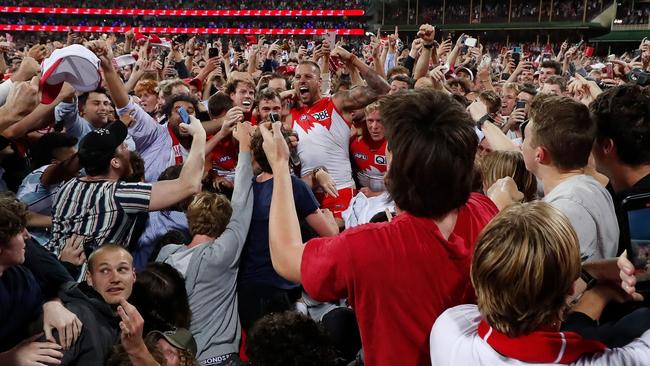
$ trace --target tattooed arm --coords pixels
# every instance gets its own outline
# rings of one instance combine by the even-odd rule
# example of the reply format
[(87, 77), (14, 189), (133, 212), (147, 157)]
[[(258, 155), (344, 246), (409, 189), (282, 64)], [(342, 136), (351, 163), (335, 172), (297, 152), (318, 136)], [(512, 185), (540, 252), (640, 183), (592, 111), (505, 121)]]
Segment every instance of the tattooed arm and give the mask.
[(343, 91), (338, 93), (333, 96), (334, 103), (339, 111), (346, 112), (356, 110), (362, 108), (378, 99), (378, 97), (387, 93), (391, 89), (386, 80), (374, 70), (372, 69), (354, 55), (338, 46), (333, 52), (333, 56), (337, 56), (345, 61), (350, 69), (354, 68), (357, 69), (366, 82), (367, 86), (359, 86), (347, 91)]

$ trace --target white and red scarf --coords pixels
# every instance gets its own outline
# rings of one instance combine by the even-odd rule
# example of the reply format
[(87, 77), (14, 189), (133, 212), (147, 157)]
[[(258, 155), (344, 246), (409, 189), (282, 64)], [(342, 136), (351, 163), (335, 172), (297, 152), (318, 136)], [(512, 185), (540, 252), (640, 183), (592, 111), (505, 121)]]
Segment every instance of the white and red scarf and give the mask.
[(569, 364), (577, 361), (580, 357), (605, 351), (607, 347), (599, 341), (585, 339), (575, 332), (541, 331), (536, 331), (523, 336), (512, 338), (491, 327), (486, 321), (482, 320), (478, 327), (478, 335), (496, 351), (507, 357), (528, 363), (548, 363)]
[(183, 164), (184, 160), (181, 150), (181, 146), (179, 140), (172, 129), (168, 123), (168, 131), (170, 136), (172, 140), (172, 148), (174, 155), (175, 161), (175, 165), (179, 165)]

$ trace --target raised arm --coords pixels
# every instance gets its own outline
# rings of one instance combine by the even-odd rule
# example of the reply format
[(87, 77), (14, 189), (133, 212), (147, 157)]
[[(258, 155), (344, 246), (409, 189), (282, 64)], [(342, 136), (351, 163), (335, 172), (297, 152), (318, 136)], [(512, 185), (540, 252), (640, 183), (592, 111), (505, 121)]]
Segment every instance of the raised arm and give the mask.
[[(252, 189), (253, 175), (252, 162), (250, 146), (250, 138), (253, 128), (248, 122), (239, 122), (232, 133), (239, 142), (239, 152), (232, 198), (232, 216), (224, 232), (215, 242), (225, 247), (224, 249), (227, 260), (234, 265), (237, 265), (242, 250), (248, 233), (253, 209), (253, 193)], [(217, 255), (223, 256), (224, 252), (220, 250), (213, 252)]]
[(372, 36), (371, 39), (370, 46), (372, 54), (373, 60), (373, 67), (375, 71), (381, 76), (385, 79), (384, 66), (381, 60), (381, 45), (380, 41), (378, 37)]
[(192, 135), (192, 145), (187, 159), (180, 173), (179, 178), (169, 181), (160, 181), (153, 183), (152, 188), (149, 209), (151, 211), (161, 210), (174, 204), (181, 200), (199, 192), (201, 188), (201, 182), (205, 158), (205, 153), (206, 135), (200, 121), (194, 117), (190, 115), (191, 124), (181, 124), (180, 128), (182, 132), (187, 132)]
[(454, 47), (450, 53), (448, 58), (447, 61), (447, 65), (451, 68), (455, 66), (458, 56), (462, 47), (462, 41), (465, 35), (466, 34), (462, 34), (457, 40)]
[(516, 82), (519, 75), (526, 69), (533, 69), (533, 65), (531, 61), (523, 60), (521, 60), (519, 64), (517, 66), (514, 71), (510, 76), (507, 81), (508, 83), (515, 82)]
[(125, 107), (129, 102), (129, 97), (122, 81), (113, 65), (113, 58), (112, 51), (109, 49), (104, 41), (96, 41), (88, 43), (87, 47), (97, 55), (101, 62), (101, 67), (103, 71), (105, 80), (115, 105), (116, 109)]
[(337, 47), (332, 54), (335, 57), (339, 57), (347, 63), (349, 67), (358, 69), (362, 77), (366, 80), (367, 86), (357, 87), (351, 90), (340, 92), (334, 95), (333, 99), (334, 103), (338, 109), (344, 112), (348, 112), (362, 108), (376, 100), (380, 96), (386, 94), (390, 90), (390, 86), (384, 78), (375, 71), (371, 69), (361, 60), (341, 47)]
[[(55, 101), (49, 104), (44, 104), (40, 103), (26, 116), (3, 132), (3, 136), (10, 138), (16, 138), (21, 137), (32, 131), (39, 129), (51, 122), (54, 118), (54, 113), (55, 109), (59, 103), (66, 99), (74, 96), (74, 89), (69, 84), (64, 83), (61, 91)], [(83, 130), (83, 127), (73, 125), (66, 129), (69, 134), (72, 135), (77, 136), (74, 132), (75, 130)], [(74, 111), (74, 115), (70, 115), (73, 124), (77, 123), (78, 116)], [(74, 104), (75, 111), (76, 111), (76, 103)]]
[(9, 127), (20, 120), (38, 105), (38, 78), (34, 77), (31, 82), (26, 82), (14, 83), (8, 96), (5, 104), (0, 107), (0, 132), (2, 132)]
[(304, 248), (302, 241), (298, 219), (293, 196), (293, 190), (288, 162), (289, 158), (289, 148), (281, 133), (281, 123), (277, 122), (273, 124), (273, 134), (264, 126), (260, 126), (261, 132), (264, 139), (263, 147), (274, 174), (274, 182), (269, 219), (269, 242), (271, 259), (274, 269), (284, 278), (293, 282), (299, 283), (301, 278), (300, 270)]
[(125, 37), (124, 50), (125, 53), (130, 53), (132, 50), (133, 42), (135, 34), (133, 30), (133, 28), (125, 33)]
[(418, 59), (414, 70), (413, 77), (416, 80), (422, 77), (427, 75), (432, 52), (434, 46), (435, 28), (428, 24), (421, 25), (417, 34), (422, 41), (422, 47), (420, 55)]

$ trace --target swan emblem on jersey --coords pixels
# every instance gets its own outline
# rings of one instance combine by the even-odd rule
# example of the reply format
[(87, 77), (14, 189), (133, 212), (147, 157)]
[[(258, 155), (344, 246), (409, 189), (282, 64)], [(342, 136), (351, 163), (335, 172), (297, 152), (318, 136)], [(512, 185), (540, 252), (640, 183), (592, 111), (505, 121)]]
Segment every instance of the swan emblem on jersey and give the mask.
[(297, 122), (300, 127), (308, 134), (313, 126), (314, 127), (317, 122), (322, 125), (329, 130), (331, 123), (331, 117), (327, 110), (323, 110), (313, 114), (302, 114), (299, 118)]

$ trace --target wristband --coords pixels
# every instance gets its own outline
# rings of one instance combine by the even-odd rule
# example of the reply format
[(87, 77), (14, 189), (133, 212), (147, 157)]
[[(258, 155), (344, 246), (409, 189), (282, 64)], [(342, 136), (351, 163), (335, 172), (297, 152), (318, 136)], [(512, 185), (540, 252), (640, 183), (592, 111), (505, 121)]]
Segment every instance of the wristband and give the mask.
[(426, 49), (432, 49), (434, 45), (433, 43), (431, 44), (423, 44), (423, 47)]
[(580, 274), (580, 278), (587, 284), (585, 291), (589, 290), (595, 286), (597, 282), (597, 280), (586, 271), (582, 269)]
[(327, 170), (324, 166), (320, 166), (315, 168), (312, 170), (312, 184), (314, 187), (318, 186), (319, 182), (318, 184), (317, 174), (320, 170), (327, 172)]
[(321, 170), (326, 172), (327, 174), (328, 172), (328, 171), (326, 167), (322, 166), (319, 166), (313, 169), (313, 176), (315, 177), (318, 172), (321, 171)]
[(479, 130), (481, 130), (483, 126), (484, 122), (488, 121), (493, 122), (493, 120), (489, 114), (485, 114), (484, 116), (479, 119), (476, 123), (477, 126)]

